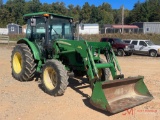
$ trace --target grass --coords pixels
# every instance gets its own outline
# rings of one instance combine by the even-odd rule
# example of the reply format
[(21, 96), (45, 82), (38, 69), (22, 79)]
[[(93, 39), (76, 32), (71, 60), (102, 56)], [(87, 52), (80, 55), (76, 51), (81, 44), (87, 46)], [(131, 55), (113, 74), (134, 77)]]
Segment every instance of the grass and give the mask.
[(160, 46), (160, 34), (119, 34), (115, 33), (117, 34), (107, 34), (93, 35), (82, 35), (82, 37), (88, 41), (94, 41), (98, 42), (100, 39), (100, 38), (105, 37), (117, 38), (126, 39), (139, 39), (152, 40), (155, 44), (159, 44)]
[[(105, 34), (89, 35), (79, 35), (83, 37), (82, 38), (88, 41), (93, 41), (97, 42), (101, 39), (99, 38), (106, 37), (111, 37), (125, 39), (143, 39), (152, 40), (155, 44), (159, 44), (160, 46), (160, 34), (120, 34), (114, 33), (116, 34)], [(19, 34), (21, 35), (9, 35), (11, 41), (16, 41), (20, 39), (20, 38), (24, 38), (26, 36), (23, 34)]]
[(16, 41), (20, 39), (25, 37), (25, 34), (11, 34), (9, 35), (10, 41)]

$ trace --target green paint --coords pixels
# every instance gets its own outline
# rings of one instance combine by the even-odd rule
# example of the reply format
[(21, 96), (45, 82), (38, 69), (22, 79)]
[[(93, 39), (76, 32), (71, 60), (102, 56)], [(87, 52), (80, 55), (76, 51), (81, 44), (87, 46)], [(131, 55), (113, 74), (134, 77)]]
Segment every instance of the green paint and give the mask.
[(26, 14), (22, 17), (26, 18), (31, 17), (29, 18), (38, 16), (40, 17), (43, 17), (44, 14), (48, 14), (53, 16), (66, 18), (73, 19), (72, 17), (61, 15), (53, 13), (45, 12), (39, 12), (35, 13), (32, 13)]
[(42, 62), (41, 59), (38, 63), (36, 71), (41, 73), (42, 71), (41, 70), (42, 66)]
[[(68, 40), (61, 39), (54, 42), (53, 48), (54, 47), (56, 51), (56, 56), (63, 57), (61, 56), (67, 57), (70, 62), (68, 63), (72, 66), (77, 66), (78, 70), (82, 71), (86, 71), (86, 72), (88, 76), (90, 81), (91, 81), (98, 77), (98, 71), (96, 71), (100, 68), (109, 68), (112, 74), (113, 79), (117, 74), (116, 71), (114, 64), (118, 64), (118, 62), (114, 62), (114, 59), (116, 59), (116, 57), (113, 58), (113, 52), (109, 52), (109, 56), (111, 61), (110, 61), (107, 63), (97, 63), (95, 62), (100, 60), (100, 50), (105, 49), (107, 49), (106, 48), (110, 50), (111, 48), (110, 44), (106, 42), (107, 43), (97, 42), (87, 42), (83, 40), (80, 41)], [(76, 53), (78, 53), (81, 57), (83, 62), (81, 63), (77, 62), (76, 59)], [(98, 54), (96, 58), (94, 55), (95, 51)], [(69, 67), (71, 66), (66, 66)]]
[(138, 81), (137, 82), (135, 85), (135, 91), (141, 95), (146, 95), (146, 96), (150, 95), (150, 94), (145, 84), (144, 83), (143, 79), (145, 78), (142, 76), (141, 75), (141, 79)]
[(96, 68), (110, 68), (115, 66), (111, 63), (98, 63), (97, 65), (96, 63)]
[(40, 53), (35, 44), (27, 39), (28, 38), (23, 38), (19, 40), (18, 39), (17, 44), (24, 43), (28, 45), (30, 47), (35, 59), (38, 60), (40, 60)]
[(40, 57), (40, 53), (38, 49), (34, 43), (30, 41), (26, 38), (23, 38), (19, 40), (18, 39), (17, 44), (21, 44), (22, 43), (27, 44), (30, 48), (33, 54), (34, 58), (34, 59), (38, 61), (36, 70), (37, 72), (41, 72), (42, 62)]
[(94, 86), (90, 100), (93, 105), (94, 103), (94, 107), (95, 106), (102, 109), (106, 110), (106, 107), (109, 106), (108, 102), (103, 91), (102, 87), (102, 83), (98, 81), (97, 81)]

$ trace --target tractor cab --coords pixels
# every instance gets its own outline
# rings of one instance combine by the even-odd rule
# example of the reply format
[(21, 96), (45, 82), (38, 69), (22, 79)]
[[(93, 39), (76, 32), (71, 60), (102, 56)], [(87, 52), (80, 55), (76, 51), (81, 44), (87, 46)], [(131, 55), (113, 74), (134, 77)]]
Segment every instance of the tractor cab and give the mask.
[(74, 38), (72, 26), (73, 18), (59, 15), (51, 13), (41, 12), (40, 13), (36, 13), (28, 14), (24, 15), (24, 19), (27, 21), (26, 38), (30, 40), (31, 41), (35, 41), (36, 43), (43, 44), (43, 46), (48, 46), (51, 42), (52, 41), (60, 39), (64, 39), (73, 40)]

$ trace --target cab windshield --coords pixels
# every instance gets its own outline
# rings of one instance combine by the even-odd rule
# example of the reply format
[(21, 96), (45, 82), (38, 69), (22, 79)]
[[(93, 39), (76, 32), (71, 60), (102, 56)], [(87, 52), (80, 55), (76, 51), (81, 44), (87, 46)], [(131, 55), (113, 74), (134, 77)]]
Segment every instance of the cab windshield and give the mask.
[(118, 39), (115, 39), (115, 43), (117, 43), (124, 44), (125, 42), (120, 39), (116, 38)]
[(49, 40), (64, 39), (68, 39), (72, 40), (73, 38), (72, 30), (70, 21), (69, 17), (68, 19), (66, 18), (54, 17), (51, 16), (50, 20), (49, 18), (49, 23), (47, 26), (45, 18), (41, 17), (37, 17), (36, 20), (36, 25), (32, 27), (31, 26), (31, 19), (28, 19), (27, 23), (26, 36), (28, 39), (33, 40), (41, 40), (45, 38), (46, 36), (46, 27), (48, 30), (48, 34)]
[(53, 39), (51, 40), (56, 39), (73, 39), (73, 36), (71, 26), (70, 19), (61, 18), (51, 17), (49, 24), (49, 35), (50, 39)]
[(155, 45), (153, 42), (149, 41), (144, 41), (150, 46)]

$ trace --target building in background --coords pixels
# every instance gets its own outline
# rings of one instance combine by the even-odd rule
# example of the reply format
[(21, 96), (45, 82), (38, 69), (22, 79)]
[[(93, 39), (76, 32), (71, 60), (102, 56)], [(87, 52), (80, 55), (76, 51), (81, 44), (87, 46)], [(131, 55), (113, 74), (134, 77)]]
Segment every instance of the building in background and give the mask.
[(79, 26), (79, 34), (99, 34), (99, 24), (83, 24)]
[(122, 33), (122, 28), (124, 31), (124, 33), (135, 33), (139, 32), (139, 27), (136, 25), (115, 25), (108, 24), (104, 25), (104, 26), (101, 30), (101, 34), (112, 33)]
[(24, 33), (26, 33), (27, 24), (26, 24), (22, 26), (22, 33), (26, 34)]
[(0, 35), (8, 35), (8, 28), (0, 28)]
[(144, 34), (149, 33), (153, 33), (160, 34), (160, 22), (136, 22), (138, 23), (133, 23), (133, 25), (137, 25), (139, 28), (143, 29), (143, 32)]
[(7, 25), (8, 30), (8, 34), (21, 34), (22, 32), (22, 27), (21, 26), (17, 24), (12, 23)]

